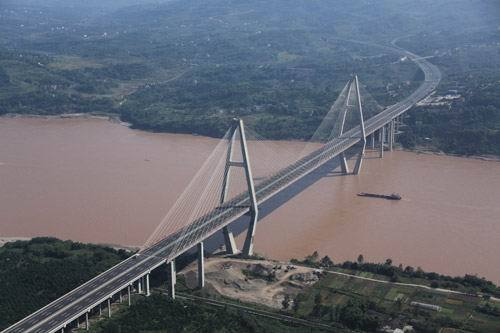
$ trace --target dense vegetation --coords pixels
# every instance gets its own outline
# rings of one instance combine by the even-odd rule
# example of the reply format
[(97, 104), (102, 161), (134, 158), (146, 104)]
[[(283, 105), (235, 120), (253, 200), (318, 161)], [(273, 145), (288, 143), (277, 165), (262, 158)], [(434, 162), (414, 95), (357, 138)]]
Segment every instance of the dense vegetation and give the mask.
[[(19, 320), (124, 259), (128, 257), (127, 252), (106, 247), (42, 237), (26, 241), (9, 242), (0, 249), (0, 330)], [(132, 333), (148, 331), (165, 332), (301, 332), (303, 328), (284, 324), (278, 321), (255, 317), (235, 310), (215, 308), (179, 301), (173, 302), (164, 296), (155, 295), (147, 299), (140, 298), (130, 309), (115, 314), (111, 320), (92, 325), (93, 331), (111, 333), (115, 332)], [(152, 285), (157, 286), (165, 282), (164, 271), (158, 270), (153, 277)], [(321, 332), (311, 328), (310, 332)]]
[[(491, 154), (500, 155), (500, 62), (499, 33), (470, 29), (460, 34), (448, 32), (436, 32), (429, 34), (420, 34), (407, 39), (402, 39), (399, 44), (423, 55), (434, 55), (431, 61), (438, 66), (443, 74), (443, 79), (436, 96), (454, 95), (458, 98), (441, 105), (437, 104), (418, 107), (413, 110), (405, 121), (409, 126), (401, 138), (404, 145), (411, 148), (418, 146), (436, 148), (445, 152), (463, 155)], [(416, 42), (425, 38), (429, 43)]]
[[(445, 151), (463, 154), (498, 154), (498, 86), (499, 70), (497, 17), (499, 10), (494, 0), (421, 2), (392, 0), (355, 2), (344, 0), (317, 2), (295, 0), (293, 6), (286, 0), (260, 1), (209, 0), (171, 1), (65, 1), (7, 0), (0, 9), (0, 105), (0, 113), (43, 114), (80, 113), (118, 114), (135, 127), (155, 131), (182, 132), (221, 136), (234, 116), (244, 117), (262, 136), (274, 138), (308, 138), (326, 113), (344, 84), (356, 72), (369, 91), (381, 105), (388, 105), (401, 99), (418, 85), (422, 75), (414, 64), (401, 60), (397, 54), (374, 45), (388, 45), (392, 39), (407, 35), (397, 44), (424, 55), (437, 55), (432, 59), (445, 73), (439, 94), (455, 88), (464, 98), (452, 105), (451, 111), (433, 108), (417, 109), (408, 121), (410, 127), (401, 138), (406, 147), (427, 144)], [(350, 40), (365, 40), (372, 44), (359, 44)]]
[(30, 241), (19, 241), (8, 243), (0, 248), (0, 330), (19, 320), (100, 273), (129, 256), (126, 252), (105, 247), (58, 240), (54, 238), (35, 238)]
[[(309, 289), (298, 294), (293, 301), (292, 312), (297, 316), (319, 320), (331, 323), (340, 323), (352, 329), (368, 332), (374, 332), (385, 325), (401, 328), (409, 323), (418, 332), (440, 332), (443, 327), (481, 333), (489, 332), (496, 333), (500, 324), (500, 307), (497, 302), (491, 302), (487, 296), (480, 297), (474, 294), (478, 291), (487, 291), (493, 294), (498, 294), (498, 288), (492, 283), (473, 276), (467, 276), (463, 278), (452, 278), (433, 273), (428, 273), (419, 269), (394, 267), (390, 259), (381, 264), (365, 263), (361, 254), (356, 262), (347, 262), (336, 265), (327, 257), (320, 258), (317, 252), (301, 261), (294, 260), (294, 262), (337, 272), (353, 274), (363, 278), (395, 282), (394, 279), (410, 284), (427, 285), (431, 282), (432, 287), (440, 286), (465, 292), (464, 294), (451, 294), (420, 288), (410, 285), (383, 283), (335, 274), (323, 274), (319, 282)], [(414, 307), (411, 302), (417, 302), (439, 306), (440, 310), (436, 311)]]
[[(287, 314), (337, 327), (339, 331), (356, 331), (373, 332), (387, 323), (401, 327), (409, 322), (420, 332), (436, 332), (442, 327), (460, 328), (472, 332), (493, 332), (500, 319), (500, 308), (496, 303), (470, 295), (449, 295), (412, 287), (396, 286), (331, 274), (323, 274), (318, 283), (301, 291), (296, 297), (288, 297), (287, 305), (282, 311)], [(127, 253), (100, 246), (63, 241), (52, 238), (36, 238), (30, 241), (20, 241), (7, 244), (0, 249), (0, 278), (2, 282), (0, 293), (0, 329), (7, 326), (127, 257)], [(99, 332), (226, 332), (320, 332), (320, 329), (287, 323), (268, 318), (257, 316), (230, 306), (214, 307), (205, 303), (179, 300), (171, 301), (164, 295), (157, 294), (158, 287), (164, 286), (164, 270), (156, 270), (151, 281), (156, 294), (149, 298), (138, 295), (134, 296), (132, 307), (117, 305), (112, 319), (96, 321), (92, 316), (91, 331)], [(320, 258), (316, 252), (302, 262), (315, 267), (331, 269), (341, 269), (346, 272), (362, 272), (363, 276), (379, 279), (401, 271), (389, 262), (382, 264), (365, 264), (361, 255), (357, 261), (336, 265), (327, 257)], [(452, 280), (469, 291), (485, 288), (496, 288), (491, 283), (472, 277)], [(405, 275), (400, 278), (408, 278), (410, 283), (421, 283), (427, 279), (440, 282), (449, 281), (447, 277), (416, 270), (420, 275)], [(441, 305), (443, 309), (439, 314), (411, 307), (411, 300)], [(212, 291), (204, 290), (194, 292), (205, 297), (211, 295)], [(186, 292), (183, 279), (179, 276), (179, 287)], [(474, 320), (465, 320), (472, 313)]]
[(282, 332), (319, 332), (324, 331), (285, 324), (275, 320), (258, 317), (230, 308), (217, 308), (180, 300), (172, 301), (162, 295), (154, 295), (147, 299), (141, 299), (129, 309), (111, 319), (100, 323), (91, 329), (94, 332), (117, 333), (156, 332), (177, 332), (196, 333), (200, 332), (213, 333), (233, 333)]
[(387, 277), (393, 282), (405, 282), (410, 279), (430, 286), (434, 288), (443, 288), (472, 293), (486, 294), (492, 296), (500, 297), (500, 288), (492, 282), (474, 275), (466, 275), (462, 277), (453, 277), (440, 274), (433, 272), (425, 272), (419, 267), (415, 268), (411, 266), (402, 267), (404, 265), (395, 266), (390, 258), (383, 263), (373, 263), (365, 262), (361, 254), (355, 262), (350, 261), (346, 261), (342, 263), (336, 264), (327, 256), (319, 259), (319, 254), (315, 251), (313, 254), (308, 256), (303, 260), (291, 259), (293, 263), (306, 265), (313, 267), (330, 269), (335, 268), (341, 268), (350, 271), (368, 272)]

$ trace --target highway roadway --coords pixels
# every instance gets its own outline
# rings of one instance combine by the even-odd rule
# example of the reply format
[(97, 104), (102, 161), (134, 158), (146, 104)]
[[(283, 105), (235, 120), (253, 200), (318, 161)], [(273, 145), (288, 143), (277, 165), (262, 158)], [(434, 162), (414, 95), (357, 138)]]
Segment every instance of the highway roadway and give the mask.
[[(204, 216), (194, 221), (187, 226), (134, 256), (122, 262), (3, 331), (3, 333), (47, 333), (59, 331), (73, 321), (119, 292), (127, 289), (130, 284), (159, 266), (171, 261), (201, 241), (206, 239), (249, 211), (249, 202), (248, 195), (244, 193), (238, 196)], [(285, 168), (256, 185), (256, 194), (258, 203), (262, 203), (330, 160), (360, 142), (362, 133), (361, 128), (357, 126), (296, 162)], [(418, 65), (425, 74), (425, 80), (413, 93), (402, 101), (385, 109), (378, 114), (365, 121), (365, 129), (366, 135), (370, 135), (410, 108), (433, 92), (441, 80), (441, 74), (438, 68), (430, 63), (425, 59), (402, 49), (389, 47), (390, 49), (408, 57)]]

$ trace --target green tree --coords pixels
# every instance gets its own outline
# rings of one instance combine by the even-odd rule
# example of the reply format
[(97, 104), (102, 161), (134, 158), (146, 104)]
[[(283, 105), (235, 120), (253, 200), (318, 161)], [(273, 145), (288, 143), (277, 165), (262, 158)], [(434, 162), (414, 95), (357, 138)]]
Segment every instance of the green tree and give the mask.
[(360, 254), (357, 259), (357, 263), (361, 265), (362, 264), (364, 263), (364, 256), (361, 254)]
[(330, 268), (334, 266), (334, 264), (332, 260), (331, 260), (329, 256), (324, 256), (320, 261), (320, 266), (326, 268)]

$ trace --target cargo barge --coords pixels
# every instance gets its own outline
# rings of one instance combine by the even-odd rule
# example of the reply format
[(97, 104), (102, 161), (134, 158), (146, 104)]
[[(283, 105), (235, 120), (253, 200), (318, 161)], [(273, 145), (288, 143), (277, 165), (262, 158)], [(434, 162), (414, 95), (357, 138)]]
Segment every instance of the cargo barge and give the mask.
[(401, 196), (400, 195), (395, 193), (388, 195), (381, 194), (377, 194), (361, 192), (361, 193), (356, 194), (359, 196), (366, 197), (378, 198), (390, 200), (401, 200)]

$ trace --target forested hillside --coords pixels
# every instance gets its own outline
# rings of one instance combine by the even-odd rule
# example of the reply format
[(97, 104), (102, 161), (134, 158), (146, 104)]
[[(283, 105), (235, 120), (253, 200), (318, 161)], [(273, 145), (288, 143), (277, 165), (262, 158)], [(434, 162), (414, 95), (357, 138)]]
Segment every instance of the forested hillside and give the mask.
[(54, 238), (35, 238), (30, 241), (18, 241), (7, 244), (0, 248), (0, 330), (23, 318), (95, 276), (128, 257), (128, 253), (123, 250), (118, 251), (107, 247), (59, 240)]
[(243, 1), (228, 0), (152, 1), (64, 1), (8, 0), (0, 8), (0, 46), (0, 113), (43, 114), (76, 113), (116, 114), (137, 128), (155, 131), (181, 132), (220, 136), (226, 131), (229, 120), (236, 116), (242, 117), (264, 137), (283, 139), (305, 139), (310, 137), (348, 79), (355, 73), (380, 105), (387, 106), (400, 100), (418, 86), (423, 76), (415, 65), (397, 54), (376, 45), (389, 45), (398, 38), (398, 45), (428, 57), (444, 71), (445, 76), (437, 94), (446, 94), (451, 90), (462, 98), (439, 108), (414, 112), (408, 122), (411, 126), (402, 139), (405, 146), (430, 145), (448, 152), (470, 153), (498, 153), (499, 83), (499, 5), (494, 0), (424, 1), (307, 1), (303, 0)]

